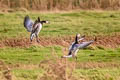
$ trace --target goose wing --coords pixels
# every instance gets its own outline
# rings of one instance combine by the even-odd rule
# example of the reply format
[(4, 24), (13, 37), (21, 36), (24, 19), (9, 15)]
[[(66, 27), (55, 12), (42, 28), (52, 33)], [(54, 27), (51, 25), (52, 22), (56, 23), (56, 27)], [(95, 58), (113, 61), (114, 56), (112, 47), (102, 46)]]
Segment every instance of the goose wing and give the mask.
[(92, 39), (91, 41), (85, 42), (80, 43), (78, 46), (79, 49), (85, 48), (94, 42)]
[(94, 42), (97, 41), (97, 37), (95, 37), (94, 40), (89, 41), (80, 43), (79, 45), (78, 43), (78, 48), (80, 49), (84, 48), (88, 46)]
[(26, 31), (31, 32), (32, 31), (32, 27), (34, 23), (29, 17), (30, 16), (25, 16), (24, 21), (24, 27), (28, 30)]

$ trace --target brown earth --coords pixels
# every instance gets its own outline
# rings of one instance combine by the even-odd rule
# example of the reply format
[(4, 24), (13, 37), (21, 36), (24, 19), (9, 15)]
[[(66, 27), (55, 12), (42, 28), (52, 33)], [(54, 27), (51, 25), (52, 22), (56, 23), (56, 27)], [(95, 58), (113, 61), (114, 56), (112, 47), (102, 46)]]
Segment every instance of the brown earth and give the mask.
[[(54, 37), (56, 38), (50, 37), (40, 37), (39, 40), (40, 38), (40, 43), (37, 43), (36, 40), (33, 40), (33, 42), (30, 42), (29, 38), (16, 38), (18, 39), (13, 38), (5, 39), (0, 41), (0, 48), (7, 47), (5, 46), (12, 47), (28, 47), (33, 45), (42, 46), (47, 46), (58, 45), (62, 46), (67, 47), (74, 41), (74, 37), (72, 36), (67, 36), (69, 37), (63, 36), (65, 37)], [(112, 36), (97, 36), (97, 41), (94, 43), (92, 44), (96, 46), (101, 46), (109, 48), (114, 48), (119, 47), (120, 43), (120, 35), (114, 35)], [(94, 38), (95, 37), (87, 36), (86, 35), (85, 41), (93, 40)]]

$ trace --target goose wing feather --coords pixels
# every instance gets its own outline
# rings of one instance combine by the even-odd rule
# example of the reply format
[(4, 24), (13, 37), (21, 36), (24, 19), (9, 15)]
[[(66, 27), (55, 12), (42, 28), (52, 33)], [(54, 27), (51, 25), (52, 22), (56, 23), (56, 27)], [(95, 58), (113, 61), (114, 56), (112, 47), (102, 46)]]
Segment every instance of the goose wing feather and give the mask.
[(25, 16), (24, 21), (24, 27), (28, 30), (26, 31), (31, 32), (32, 31), (32, 27), (34, 23), (29, 17), (30, 16)]
[(83, 42), (79, 44), (78, 45), (79, 50), (80, 49), (85, 48), (94, 42), (92, 39), (91, 41), (87, 42)]

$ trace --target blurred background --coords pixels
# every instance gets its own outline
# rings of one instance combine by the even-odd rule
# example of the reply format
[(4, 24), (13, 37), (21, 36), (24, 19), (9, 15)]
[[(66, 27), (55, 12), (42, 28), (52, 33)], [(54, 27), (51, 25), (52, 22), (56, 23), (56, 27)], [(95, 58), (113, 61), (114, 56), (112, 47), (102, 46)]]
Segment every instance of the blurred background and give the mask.
[(92, 9), (90, 10), (94, 9), (109, 10), (119, 10), (120, 8), (120, 0), (0, 0), (0, 10), (2, 10), (2, 11), (10, 9), (16, 10), (20, 9), (19, 10), (27, 11), (25, 10), (68, 10), (83, 9), (87, 9), (85, 10)]

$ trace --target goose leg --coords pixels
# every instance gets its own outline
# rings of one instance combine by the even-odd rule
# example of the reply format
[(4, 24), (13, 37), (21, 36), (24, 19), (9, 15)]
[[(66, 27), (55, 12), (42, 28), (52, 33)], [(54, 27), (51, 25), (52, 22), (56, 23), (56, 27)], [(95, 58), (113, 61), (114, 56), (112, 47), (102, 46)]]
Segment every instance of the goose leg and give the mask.
[(31, 43), (32, 42), (34, 35), (35, 37), (34, 33), (31, 33), (30, 38)]
[(77, 61), (77, 57), (75, 56), (76, 61)]
[(36, 36), (36, 40), (39, 44), (40, 41), (37, 34), (35, 34)]

